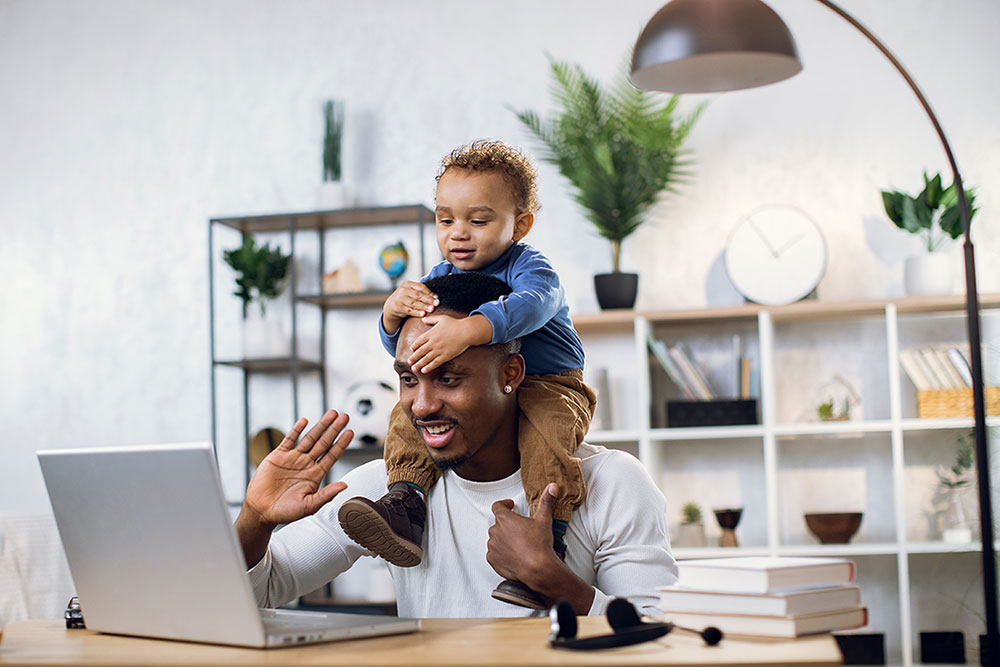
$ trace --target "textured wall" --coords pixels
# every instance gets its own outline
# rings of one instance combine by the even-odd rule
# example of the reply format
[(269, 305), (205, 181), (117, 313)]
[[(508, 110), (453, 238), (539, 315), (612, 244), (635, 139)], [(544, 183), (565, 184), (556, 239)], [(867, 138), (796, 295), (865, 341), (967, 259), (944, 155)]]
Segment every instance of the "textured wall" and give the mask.
[[(659, 6), (658, 0), (597, 1), (417, 2), (201, 2), (0, 0), (0, 314), (0, 418), (4, 439), (0, 469), (0, 508), (33, 508), (47, 505), (33, 452), (44, 447), (204, 439), (210, 436), (206, 231), (209, 216), (313, 207), (320, 175), (321, 99), (338, 96), (348, 103), (345, 179), (363, 204), (430, 203), (433, 171), (441, 154), (472, 137), (493, 136), (532, 146), (507, 107), (548, 109), (546, 51), (606, 79), (616, 71), (642, 24)], [(819, 296), (831, 300), (901, 294), (901, 260), (917, 246), (882, 218), (878, 188), (917, 186), (922, 169), (945, 169), (944, 158), (919, 108), (889, 66), (862, 38), (817, 3), (773, 0), (799, 41), (806, 70), (778, 86), (714, 97), (690, 139), (697, 158), (696, 179), (625, 246), (623, 265), (643, 274), (638, 307), (685, 307), (736, 302), (718, 261), (727, 232), (741, 215), (766, 202), (794, 203), (816, 217), (830, 246), (830, 265)], [(983, 290), (1000, 290), (997, 268), (1000, 153), (1000, 93), (993, 68), (1000, 56), (992, 31), (1000, 22), (1000, 6), (991, 0), (883, 0), (877, 3), (847, 0), (843, 3), (886, 41), (912, 70), (942, 118), (970, 184), (979, 185), (981, 207), (976, 232)], [(608, 249), (583, 222), (558, 174), (544, 165), (540, 190), (544, 208), (530, 240), (553, 258), (577, 312), (596, 310), (589, 276), (610, 266)], [(386, 362), (377, 347), (364, 348), (374, 366)], [(370, 333), (370, 318), (358, 319), (358, 337)]]

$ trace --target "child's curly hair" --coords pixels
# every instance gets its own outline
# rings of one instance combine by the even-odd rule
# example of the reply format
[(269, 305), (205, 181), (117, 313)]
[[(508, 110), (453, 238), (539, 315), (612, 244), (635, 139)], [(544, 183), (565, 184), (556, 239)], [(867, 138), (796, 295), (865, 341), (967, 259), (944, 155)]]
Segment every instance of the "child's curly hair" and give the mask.
[(517, 149), (502, 141), (496, 140), (481, 139), (455, 149), (444, 158), (435, 179), (437, 183), (449, 168), (466, 169), (476, 171), (499, 171), (511, 188), (517, 214), (528, 213), (535, 214), (541, 206), (538, 200), (536, 183), (537, 172), (530, 158)]

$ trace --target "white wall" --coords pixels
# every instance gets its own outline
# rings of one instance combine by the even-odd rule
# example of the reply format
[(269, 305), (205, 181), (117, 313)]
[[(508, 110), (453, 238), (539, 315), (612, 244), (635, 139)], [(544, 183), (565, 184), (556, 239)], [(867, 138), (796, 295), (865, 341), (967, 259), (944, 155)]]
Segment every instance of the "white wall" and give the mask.
[[(313, 207), (320, 175), (321, 99), (341, 97), (348, 106), (345, 178), (364, 204), (430, 203), (434, 170), (441, 154), (470, 139), (489, 135), (533, 147), (507, 107), (549, 109), (546, 51), (606, 80), (617, 71), (631, 42), (660, 0), (461, 2), (457, 0), (338, 2), (87, 0), (0, 0), (0, 424), (3, 428), (0, 508), (41, 508), (47, 505), (33, 451), (47, 447), (210, 438), (206, 223), (209, 216)], [(623, 267), (642, 273), (639, 308), (685, 307), (736, 302), (718, 261), (728, 231), (740, 216), (766, 202), (797, 204), (818, 220), (830, 246), (830, 265), (819, 292), (824, 300), (901, 294), (901, 261), (917, 244), (884, 220), (877, 190), (889, 186), (916, 189), (922, 169), (947, 170), (945, 159), (923, 114), (891, 67), (861, 37), (816, 2), (772, 0), (795, 34), (807, 69), (795, 79), (766, 88), (714, 97), (690, 138), (697, 160), (697, 178), (624, 247)], [(982, 291), (999, 291), (997, 209), (1000, 204), (1000, 93), (994, 69), (1000, 58), (1000, 4), (987, 0), (843, 0), (906, 63), (939, 112), (969, 184), (978, 186), (981, 211), (975, 229)], [(554, 259), (576, 312), (597, 310), (589, 277), (610, 267), (609, 253), (575, 209), (561, 176), (545, 165), (541, 171), (542, 214), (529, 240)]]

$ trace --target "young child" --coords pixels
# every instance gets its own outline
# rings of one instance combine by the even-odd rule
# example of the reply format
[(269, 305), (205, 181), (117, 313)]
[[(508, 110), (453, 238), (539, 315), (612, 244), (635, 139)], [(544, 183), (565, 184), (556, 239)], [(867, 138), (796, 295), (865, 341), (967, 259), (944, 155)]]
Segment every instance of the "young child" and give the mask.
[[(595, 393), (582, 381), (583, 349), (569, 316), (562, 287), (548, 259), (521, 241), (531, 228), (538, 208), (535, 170), (528, 158), (504, 142), (481, 140), (459, 148), (443, 159), (436, 181), (436, 236), (444, 260), (419, 282), (407, 282), (395, 290), (384, 305), (379, 328), (384, 347), (394, 355), (399, 329), (407, 317), (421, 317), (433, 327), (408, 361), (413, 372), (429, 372), (476, 345), (503, 343), (521, 337), (527, 376), (518, 391), (519, 423), (518, 427), (522, 482), (532, 515), (548, 483), (556, 481), (561, 491), (553, 521), (553, 549), (565, 559), (564, 537), (572, 511), (582, 503), (586, 493), (578, 459), (572, 455), (589, 428), (595, 405)], [(344, 502), (338, 519), (349, 537), (391, 563), (403, 567), (418, 565), (422, 557), (421, 544), (426, 515), (424, 497), (441, 473), (428, 455), (424, 438), (396, 404), (384, 448), (389, 492), (378, 501), (357, 497)], [(481, 307), (465, 320), (432, 314), (437, 301), (423, 281), (452, 272), (483, 272), (509, 283), (513, 293)], [(492, 593), (494, 599), (537, 609), (547, 608), (544, 600), (521, 582), (505, 580)]]

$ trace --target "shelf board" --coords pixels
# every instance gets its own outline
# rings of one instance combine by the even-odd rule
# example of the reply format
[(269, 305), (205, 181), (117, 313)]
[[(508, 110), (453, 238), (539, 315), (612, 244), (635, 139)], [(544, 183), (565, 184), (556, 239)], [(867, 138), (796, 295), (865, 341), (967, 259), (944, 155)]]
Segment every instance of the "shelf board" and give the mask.
[[(574, 326), (582, 333), (630, 328), (635, 318), (642, 317), (654, 324), (713, 322), (755, 319), (762, 310), (768, 312), (775, 321), (788, 321), (832, 318), (837, 317), (859, 317), (882, 316), (888, 304), (894, 304), (899, 314), (936, 313), (957, 313), (963, 311), (965, 306), (965, 295), (944, 296), (888, 298), (840, 301), (806, 300), (782, 306), (766, 306), (749, 303), (741, 306), (650, 311), (638, 310), (615, 310), (596, 313), (581, 313), (573, 315)], [(1000, 308), (1000, 293), (979, 294), (980, 308)]]
[(683, 560), (707, 558), (737, 557), (752, 556), (765, 556), (769, 555), (769, 549), (765, 546), (714, 547), (672, 547), (672, 553), (677, 560)]
[(594, 430), (589, 432), (585, 438), (585, 441), (595, 444), (610, 443), (638, 442), (640, 436), (638, 431), (630, 430)]
[(210, 222), (221, 224), (245, 233), (288, 231), (292, 228), (291, 223), (294, 218), (294, 229), (299, 230), (361, 227), (383, 225), (410, 224), (421, 221), (429, 223), (434, 222), (434, 214), (429, 208), (421, 204), (411, 204), (387, 207), (355, 208), (319, 211), (307, 211), (288, 213), (236, 216), (212, 218)]
[(298, 300), (315, 304), (323, 308), (339, 308), (343, 309), (354, 308), (381, 308), (392, 291), (368, 291), (355, 293), (333, 293), (299, 296)]
[(761, 438), (764, 434), (764, 427), (760, 425), (744, 425), (740, 426), (714, 426), (694, 427), (658, 428), (650, 430), (650, 439), (660, 441), (677, 441), (715, 439), (742, 439)]
[(891, 555), (899, 553), (903, 548), (900, 544), (894, 542), (886, 543), (873, 543), (857, 542), (859, 543), (835, 544), (817, 544), (785, 545), (779, 546), (777, 552), (779, 556), (834, 556)]
[(271, 373), (292, 373), (293, 362), (296, 362), (299, 372), (321, 371), (323, 366), (318, 362), (302, 359), (295, 359), (288, 357), (279, 357), (277, 358), (260, 358), (248, 359), (214, 360), (215, 365), (220, 365), (241, 368), (248, 372)]
[(967, 544), (953, 544), (936, 541), (934, 542), (911, 542), (904, 545), (905, 551), (910, 554), (933, 554), (956, 553), (977, 553), (982, 551), (981, 543), (977, 541)]
[(869, 420), (865, 421), (807, 422), (779, 424), (774, 426), (775, 436), (835, 435), (862, 435), (868, 433), (889, 433), (892, 429), (892, 422), (888, 420)]

